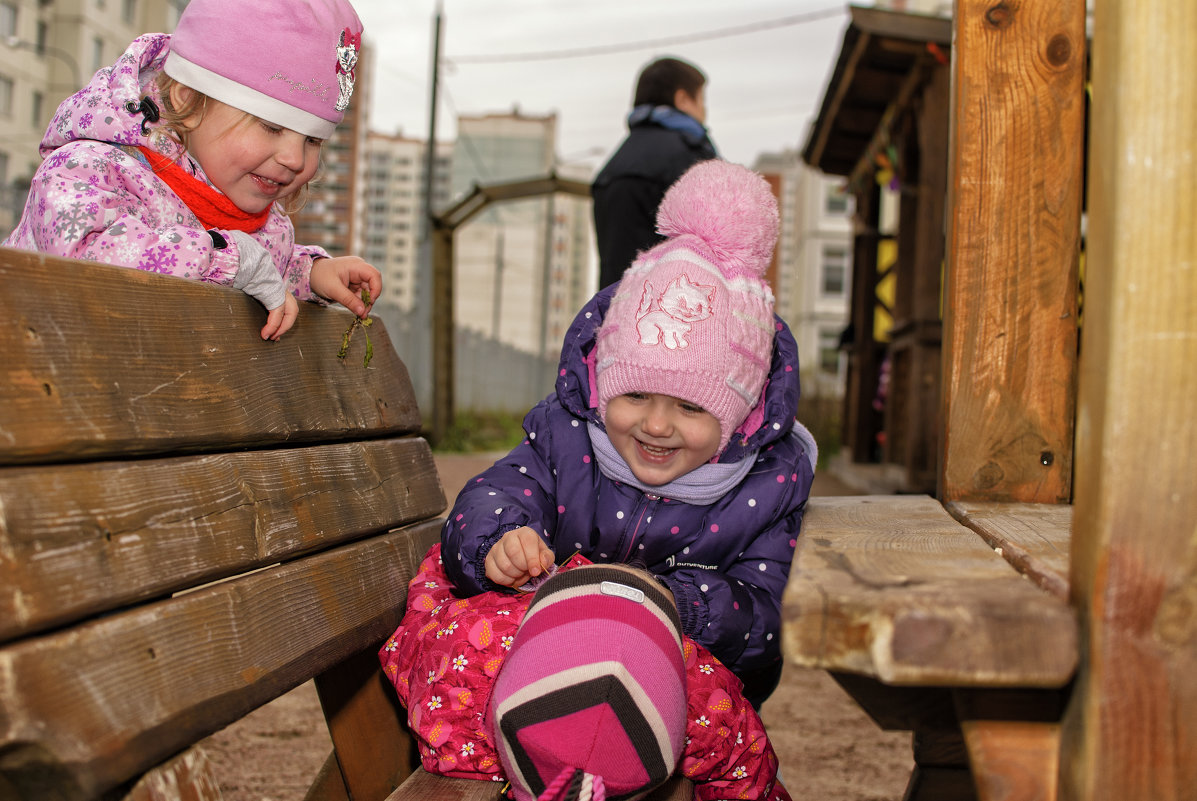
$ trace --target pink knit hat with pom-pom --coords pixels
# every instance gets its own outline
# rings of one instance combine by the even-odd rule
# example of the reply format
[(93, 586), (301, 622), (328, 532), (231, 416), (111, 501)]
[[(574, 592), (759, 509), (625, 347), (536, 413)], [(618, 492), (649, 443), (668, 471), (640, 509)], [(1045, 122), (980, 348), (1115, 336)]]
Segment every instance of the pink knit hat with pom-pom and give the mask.
[(720, 160), (708, 160), (691, 167), (666, 193), (657, 212), (657, 231), (668, 239), (639, 256), (623, 275), (597, 336), (595, 372), (599, 415), (605, 419), (607, 404), (613, 397), (632, 392), (664, 394), (701, 406), (719, 421), (721, 432), (719, 454), (757, 403), (769, 371), (774, 334), (773, 295), (764, 277), (777, 240), (779, 227), (777, 202), (767, 181), (750, 169)]

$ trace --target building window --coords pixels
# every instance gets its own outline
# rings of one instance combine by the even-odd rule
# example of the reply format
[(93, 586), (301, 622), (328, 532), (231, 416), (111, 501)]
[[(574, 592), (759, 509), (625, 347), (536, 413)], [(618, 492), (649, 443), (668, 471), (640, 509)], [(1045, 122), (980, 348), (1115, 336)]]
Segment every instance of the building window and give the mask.
[(849, 212), (849, 197), (844, 191), (842, 187), (836, 184), (827, 184), (825, 189), (824, 210), (827, 215), (843, 215)]
[(835, 330), (819, 329), (819, 362), (821, 371), (834, 375), (839, 373), (839, 335)]
[(822, 256), (821, 291), (824, 296), (838, 297), (844, 295), (846, 284), (847, 260), (847, 250), (842, 247), (824, 247)]
[(46, 121), (42, 119), (44, 104), (44, 96), (42, 92), (35, 90), (32, 94), (32, 101), (31, 122), (35, 128), (40, 128), (44, 126)]
[(137, 0), (123, 0), (122, 9), (122, 18), (124, 22), (131, 25), (135, 22), (136, 16)]
[(104, 67), (103, 58), (103, 40), (99, 37), (93, 37), (92, 42), (92, 65), (91, 72), (93, 73)]
[(0, 2), (0, 36), (7, 38), (16, 36), (17, 26), (17, 7), (13, 4), (9, 2)]
[(0, 115), (7, 117), (12, 116), (14, 86), (13, 80), (6, 76), (0, 76)]

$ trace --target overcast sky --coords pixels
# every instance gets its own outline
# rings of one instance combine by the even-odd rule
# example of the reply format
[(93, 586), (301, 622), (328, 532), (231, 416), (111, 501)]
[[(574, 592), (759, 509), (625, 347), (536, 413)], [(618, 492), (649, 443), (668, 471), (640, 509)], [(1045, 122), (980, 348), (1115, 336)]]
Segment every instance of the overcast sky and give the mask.
[[(442, 64), (437, 139), (453, 139), (455, 116), (510, 111), (514, 105), (529, 115), (558, 114), (558, 157), (563, 161), (599, 166), (624, 137), (635, 77), (642, 66), (660, 55), (677, 56), (698, 65), (707, 75), (708, 127), (723, 158), (750, 165), (759, 153), (801, 147), (817, 109), (847, 23), (846, 4), (830, 0), (454, 0), (442, 0)], [(431, 47), (437, 0), (352, 0), (376, 53), (371, 129), (423, 139), (428, 134)]]

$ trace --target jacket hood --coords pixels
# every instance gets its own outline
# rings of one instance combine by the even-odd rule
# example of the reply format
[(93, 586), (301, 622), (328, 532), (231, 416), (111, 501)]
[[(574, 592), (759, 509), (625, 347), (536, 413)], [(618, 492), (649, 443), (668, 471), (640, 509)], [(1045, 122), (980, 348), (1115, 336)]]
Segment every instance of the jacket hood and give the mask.
[(181, 153), (182, 147), (170, 137), (155, 130), (150, 124), (158, 116), (153, 112), (148, 119), (141, 101), (148, 96), (157, 104), (159, 95), (156, 80), (168, 53), (171, 38), (168, 34), (154, 33), (141, 36), (134, 40), (114, 64), (97, 71), (87, 85), (61, 103), (42, 140), (40, 150), (43, 157), (70, 141), (85, 139), (121, 145), (151, 145), (157, 150), (173, 158)]
[[(762, 397), (719, 457), (721, 463), (737, 462), (789, 434), (795, 421), (800, 393), (800, 382), (797, 345), (787, 325), (775, 315), (776, 330), (769, 374)], [(578, 417), (602, 426), (598, 413), (593, 371), (596, 333), (602, 323), (618, 285), (614, 284), (597, 293), (579, 312), (565, 335), (556, 386), (557, 397), (562, 406)]]

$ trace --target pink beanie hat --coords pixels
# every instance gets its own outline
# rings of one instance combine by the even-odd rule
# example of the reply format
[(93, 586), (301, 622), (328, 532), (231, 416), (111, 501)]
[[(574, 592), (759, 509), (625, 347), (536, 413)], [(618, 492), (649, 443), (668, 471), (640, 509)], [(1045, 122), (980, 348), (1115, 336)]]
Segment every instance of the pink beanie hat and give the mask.
[(638, 799), (669, 778), (683, 754), (686, 719), (685, 671), (679, 618), (675, 607), (655, 581), (642, 574), (608, 565), (595, 565), (559, 572), (540, 586), (523, 619), (491, 693), (489, 713), (499, 757), (516, 801), (602, 801), (606, 798)]
[(657, 231), (668, 239), (642, 254), (623, 275), (597, 336), (595, 374), (599, 415), (605, 420), (607, 404), (614, 397), (633, 392), (665, 394), (699, 405), (717, 419), (721, 429), (720, 454), (758, 401), (769, 371), (774, 337), (773, 295), (764, 277), (777, 240), (779, 227), (777, 202), (767, 181), (750, 169), (719, 160), (708, 160), (694, 165), (666, 191), (657, 213)]
[(190, 0), (172, 36), (164, 71), (173, 79), (212, 98), (274, 124), (320, 139), (328, 138), (343, 117), (353, 91), (363, 27), (351, 4), (344, 0)]

